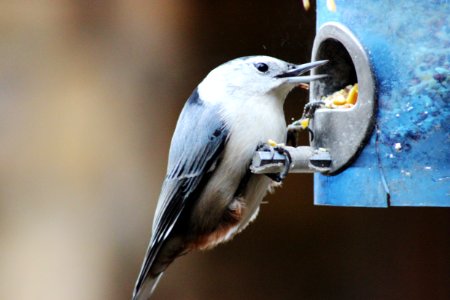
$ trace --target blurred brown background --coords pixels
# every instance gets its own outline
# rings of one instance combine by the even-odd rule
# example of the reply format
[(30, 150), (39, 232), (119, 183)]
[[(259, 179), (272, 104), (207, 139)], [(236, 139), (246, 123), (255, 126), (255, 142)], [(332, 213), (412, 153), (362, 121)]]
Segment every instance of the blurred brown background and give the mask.
[[(178, 114), (186, 98), (210, 69), (234, 57), (255, 54), (265, 54), (300, 63), (308, 61), (314, 33), (314, 8), (305, 13), (299, 1), (116, 0), (112, 1), (65, 0), (45, 1), (0, 1), (0, 299), (129, 299), (147, 245), (155, 203), (165, 171), (168, 147)], [(282, 188), (269, 198), (257, 221), (233, 241), (210, 252), (191, 254), (175, 261), (161, 281), (153, 299), (448, 299), (450, 292), (450, 210), (434, 208), (402, 208), (376, 209), (317, 207), (312, 204), (312, 177), (308, 175), (290, 175)], [(290, 96), (286, 104), (287, 118), (298, 117), (306, 97), (306, 92), (297, 91)]]

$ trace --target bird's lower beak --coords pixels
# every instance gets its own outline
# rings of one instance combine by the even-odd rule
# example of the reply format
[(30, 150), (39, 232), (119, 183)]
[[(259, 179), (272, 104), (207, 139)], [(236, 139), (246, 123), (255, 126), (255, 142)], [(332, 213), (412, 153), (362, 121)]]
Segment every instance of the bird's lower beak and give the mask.
[(323, 78), (329, 76), (325, 74), (312, 75), (306, 76), (299, 76), (302, 74), (312, 69), (323, 65), (327, 63), (329, 61), (327, 60), (322, 60), (299, 65), (298, 65), (293, 69), (291, 70), (275, 76), (277, 78), (286, 78), (287, 82), (294, 84), (307, 83), (311, 81)]

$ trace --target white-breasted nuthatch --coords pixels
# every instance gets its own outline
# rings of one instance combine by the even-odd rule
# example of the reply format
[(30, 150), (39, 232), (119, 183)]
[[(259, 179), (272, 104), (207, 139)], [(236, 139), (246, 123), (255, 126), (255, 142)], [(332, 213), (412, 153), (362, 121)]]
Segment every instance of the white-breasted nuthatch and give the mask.
[(260, 204), (272, 181), (269, 177), (250, 173), (249, 166), (253, 155), (257, 147), (268, 140), (286, 141), (286, 126), (283, 108), (285, 98), (294, 87), (323, 77), (325, 75), (299, 76), (327, 61), (320, 61), (299, 65), (292, 64), (269, 56), (250, 56), (232, 60), (212, 70), (194, 91), (186, 103), (179, 118), (171, 143), (167, 172), (158, 201), (153, 223), (151, 240), (133, 294), (133, 300), (148, 299), (162, 274), (171, 262), (177, 257), (194, 249), (207, 249), (226, 241), (245, 228), (257, 215)]

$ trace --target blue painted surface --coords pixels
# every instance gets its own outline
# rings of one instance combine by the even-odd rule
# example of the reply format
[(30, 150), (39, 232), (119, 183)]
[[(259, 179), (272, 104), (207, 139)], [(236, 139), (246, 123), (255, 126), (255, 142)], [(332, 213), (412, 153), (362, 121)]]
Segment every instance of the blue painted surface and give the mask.
[(388, 205), (388, 193), (390, 197), (390, 206), (450, 206), (450, 5), (450, 1), (413, 1), (409, 0), (385, 1), (337, 1), (337, 8), (335, 12), (329, 11), (326, 6), (326, 0), (317, 3), (317, 28), (329, 21), (340, 22), (349, 28), (358, 38), (367, 51), (377, 79), (378, 109), (376, 127), (369, 142), (355, 162), (343, 172), (334, 176), (315, 175), (315, 204), (326, 205), (384, 207)]

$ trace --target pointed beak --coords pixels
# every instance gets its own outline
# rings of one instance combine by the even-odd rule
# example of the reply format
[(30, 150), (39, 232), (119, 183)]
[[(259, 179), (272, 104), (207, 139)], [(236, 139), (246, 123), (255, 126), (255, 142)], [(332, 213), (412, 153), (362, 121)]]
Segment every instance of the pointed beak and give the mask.
[(286, 72), (280, 74), (275, 76), (275, 78), (286, 78), (286, 82), (294, 84), (307, 83), (311, 81), (323, 78), (329, 76), (325, 74), (303, 76), (299, 76), (302, 74), (312, 69), (326, 64), (329, 60), (320, 60), (322, 61), (317, 61), (304, 64), (295, 66), (295, 68)]

